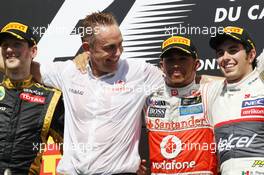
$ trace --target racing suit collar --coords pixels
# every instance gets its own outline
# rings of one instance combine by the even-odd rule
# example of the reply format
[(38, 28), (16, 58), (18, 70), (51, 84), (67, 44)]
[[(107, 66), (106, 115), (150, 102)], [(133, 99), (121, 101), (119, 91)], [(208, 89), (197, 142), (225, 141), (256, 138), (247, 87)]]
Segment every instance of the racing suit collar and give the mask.
[(31, 74), (28, 78), (22, 81), (12, 81), (7, 77), (5, 76), (2, 83), (3, 85), (4, 86), (9, 89), (21, 89), (30, 87), (34, 84), (33, 83), (32, 75)]
[(249, 85), (251, 85), (251, 83), (253, 83), (256, 79), (256, 77), (255, 76), (251, 76), (257, 72), (257, 71), (255, 68), (254, 70), (241, 80), (239, 82), (235, 83), (227, 83), (226, 79), (225, 82), (224, 80), (226, 90), (229, 91), (238, 91), (242, 88), (241, 87)]
[(184, 87), (178, 88), (174, 88), (170, 87), (165, 84), (165, 93), (167, 97), (177, 96), (178, 97), (184, 97), (192, 95), (195, 95), (196, 94), (198, 90), (198, 86), (195, 82), (195, 80), (193, 81), (188, 85)]

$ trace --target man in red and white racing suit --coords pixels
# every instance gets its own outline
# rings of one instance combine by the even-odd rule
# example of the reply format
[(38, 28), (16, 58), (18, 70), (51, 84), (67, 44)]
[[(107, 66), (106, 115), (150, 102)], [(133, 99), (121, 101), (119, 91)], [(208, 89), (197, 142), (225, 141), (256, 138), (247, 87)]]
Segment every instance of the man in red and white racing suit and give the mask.
[[(216, 83), (211, 86), (212, 94), (216, 95), (217, 97), (211, 101), (212, 105), (211, 111), (215, 128), (215, 133), (220, 163), (220, 170), (222, 175), (255, 175), (264, 174), (264, 88), (264, 76), (263, 65), (258, 65), (258, 67), (254, 69), (255, 65), (255, 60), (256, 53), (255, 46), (248, 34), (244, 29), (237, 27), (226, 27), (223, 34), (219, 34), (215, 38), (211, 38), (210, 43), (211, 47), (216, 50), (216, 54), (220, 68), (226, 77), (226, 80), (219, 83)], [(263, 59), (263, 52), (259, 58)]]
[(190, 39), (180, 36), (173, 36), (164, 41), (162, 47), (161, 61), (160, 64), (165, 76), (165, 82), (164, 86), (153, 93), (147, 98), (144, 109), (146, 124), (148, 131), (149, 146), (150, 152), (151, 174), (175, 174), (179, 175), (188, 174), (197, 174), (201, 175), (216, 174), (216, 167), (217, 163), (216, 159), (214, 138), (212, 126), (207, 117), (207, 106), (206, 101), (203, 101), (205, 93), (200, 93), (204, 90), (201, 85), (195, 82), (196, 71), (199, 66), (199, 62), (196, 50)]

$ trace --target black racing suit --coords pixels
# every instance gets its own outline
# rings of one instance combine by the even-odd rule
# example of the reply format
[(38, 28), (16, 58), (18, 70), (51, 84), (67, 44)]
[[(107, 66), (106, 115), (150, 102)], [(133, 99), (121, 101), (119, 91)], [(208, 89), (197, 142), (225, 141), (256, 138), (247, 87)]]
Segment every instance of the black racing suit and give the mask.
[(4, 174), (4, 169), (11, 169), (12, 175), (29, 174), (39, 174), (40, 170), (42, 152), (40, 146), (44, 147), (43, 143), (47, 143), (48, 136), (52, 136), (56, 143), (62, 143), (62, 139), (64, 120), (64, 115), (63, 117), (64, 109), (62, 99), (61, 92), (55, 89), (45, 87), (33, 81), (31, 76), (30, 78), (22, 82), (12, 83), (8, 78), (4, 78), (3, 82), (0, 85), (0, 175)]

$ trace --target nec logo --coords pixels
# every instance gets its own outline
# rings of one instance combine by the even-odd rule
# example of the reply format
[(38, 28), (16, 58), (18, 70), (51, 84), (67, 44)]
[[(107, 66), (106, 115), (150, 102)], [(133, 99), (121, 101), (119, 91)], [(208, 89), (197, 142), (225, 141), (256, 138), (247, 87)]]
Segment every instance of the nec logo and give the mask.
[(150, 107), (148, 111), (148, 115), (149, 117), (153, 117), (164, 118), (165, 116), (166, 109), (164, 108), (158, 108)]
[(258, 98), (260, 99), (251, 100), (243, 101), (242, 103), (242, 107), (258, 106), (264, 106), (264, 98)]

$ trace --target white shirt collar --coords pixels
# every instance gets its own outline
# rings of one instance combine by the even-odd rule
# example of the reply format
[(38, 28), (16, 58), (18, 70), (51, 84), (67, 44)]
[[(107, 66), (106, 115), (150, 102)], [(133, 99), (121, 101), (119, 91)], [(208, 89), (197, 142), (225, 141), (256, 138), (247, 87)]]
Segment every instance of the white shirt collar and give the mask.
[(93, 79), (97, 79), (97, 80), (113, 77), (115, 75), (120, 66), (120, 60), (118, 63), (118, 67), (116, 71), (109, 73), (106, 74), (99, 77), (94, 76), (92, 70), (90, 60), (87, 65), (88, 76), (92, 78)]

